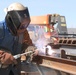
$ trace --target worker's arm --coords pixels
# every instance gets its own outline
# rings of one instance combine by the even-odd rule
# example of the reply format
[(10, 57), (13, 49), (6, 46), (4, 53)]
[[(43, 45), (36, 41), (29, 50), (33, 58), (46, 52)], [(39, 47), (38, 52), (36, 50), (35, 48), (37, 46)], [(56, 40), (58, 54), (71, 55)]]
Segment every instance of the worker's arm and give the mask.
[(25, 30), (25, 32), (23, 34), (23, 40), (22, 51), (25, 51), (29, 46), (33, 46), (34, 48), (34, 46), (31, 39), (30, 38), (29, 34), (27, 30)]
[[(36, 50), (35, 51), (34, 55), (37, 55), (37, 51), (35, 46), (33, 44), (31, 39), (30, 38), (29, 34), (27, 30), (26, 29), (23, 35), (23, 43), (22, 48), (22, 52), (27, 52), (31, 50), (34, 50), (32, 51)], [(25, 58), (25, 56), (22, 56), (21, 60), (24, 60)]]
[(26, 29), (23, 35), (23, 43), (26, 43), (28, 45), (33, 45), (32, 40), (30, 38), (29, 34), (27, 30)]

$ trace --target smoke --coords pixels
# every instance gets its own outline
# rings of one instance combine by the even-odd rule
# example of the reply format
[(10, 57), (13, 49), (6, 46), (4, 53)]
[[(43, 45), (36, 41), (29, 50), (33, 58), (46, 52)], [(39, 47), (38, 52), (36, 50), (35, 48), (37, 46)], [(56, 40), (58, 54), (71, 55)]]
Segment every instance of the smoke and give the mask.
[(51, 46), (48, 44), (52, 42), (52, 39), (51, 38), (47, 38), (43, 35), (46, 33), (43, 33), (35, 43), (35, 45), (37, 48), (39, 52), (39, 54), (44, 55), (46, 55), (46, 48), (48, 48), (48, 55), (55, 56), (55, 57), (59, 57), (59, 54), (56, 53), (55, 50), (53, 50)]
[[(34, 33), (36, 33), (32, 35), (31, 33), (32, 38), (31, 38), (33, 43), (37, 48), (39, 52), (39, 54), (46, 54), (46, 46), (50, 43), (52, 42), (52, 37), (51, 39), (49, 34), (48, 36), (48, 34), (44, 29), (43, 27), (36, 28), (35, 26), (35, 30)], [(53, 52), (52, 47), (51, 49), (51, 45), (48, 50), (50, 51), (48, 51), (49, 53), (50, 56)], [(34, 31), (30, 32), (33, 33), (33, 32)], [(31, 29), (31, 28), (30, 27), (30, 29)]]

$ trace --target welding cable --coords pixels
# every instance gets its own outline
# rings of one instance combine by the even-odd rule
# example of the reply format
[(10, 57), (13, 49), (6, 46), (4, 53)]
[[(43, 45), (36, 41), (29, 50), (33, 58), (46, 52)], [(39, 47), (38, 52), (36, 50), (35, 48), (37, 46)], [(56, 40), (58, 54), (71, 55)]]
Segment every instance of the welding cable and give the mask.
[(41, 75), (43, 75), (38, 65), (36, 63), (35, 65), (40, 74)]

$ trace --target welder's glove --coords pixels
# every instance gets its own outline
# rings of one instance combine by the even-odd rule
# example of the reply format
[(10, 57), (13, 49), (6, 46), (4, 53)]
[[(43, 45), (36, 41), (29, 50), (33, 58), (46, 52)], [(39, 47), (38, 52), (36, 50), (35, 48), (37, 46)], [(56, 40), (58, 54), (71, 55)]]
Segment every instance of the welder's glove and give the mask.
[(33, 53), (30, 53), (26, 55), (26, 61), (28, 57), (30, 57), (30, 61), (32, 61), (33, 57), (37, 55), (38, 51), (37, 53), (36, 48), (35, 46), (30, 46), (24, 51), (26, 52), (33, 51)]
[(35, 47), (33, 46), (28, 46), (25, 50), (25, 52), (34, 51), (35, 49)]
[(17, 63), (16, 59), (11, 55), (13, 54), (0, 50), (0, 63), (6, 65), (13, 64), (17, 64)]

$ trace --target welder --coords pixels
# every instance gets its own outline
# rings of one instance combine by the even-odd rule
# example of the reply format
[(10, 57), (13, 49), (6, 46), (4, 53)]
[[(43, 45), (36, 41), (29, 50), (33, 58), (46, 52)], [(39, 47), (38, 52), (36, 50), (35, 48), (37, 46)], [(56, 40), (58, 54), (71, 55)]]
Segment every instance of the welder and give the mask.
[(30, 22), (30, 17), (29, 13), (28, 8), (24, 6), (20, 3), (14, 3), (10, 5), (6, 8), (6, 15), (4, 21), (3, 20), (0, 24), (0, 75), (20, 75), (20, 68), (21, 70), (20, 66), (21, 62), (20, 64), (20, 58), (16, 60), (13, 56), (20, 53), (25, 52), (25, 48), (26, 49), (31, 46), (33, 46), (32, 42), (29, 36), (28, 32), (26, 28), (27, 28)]

